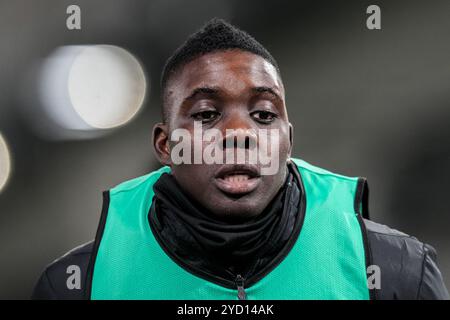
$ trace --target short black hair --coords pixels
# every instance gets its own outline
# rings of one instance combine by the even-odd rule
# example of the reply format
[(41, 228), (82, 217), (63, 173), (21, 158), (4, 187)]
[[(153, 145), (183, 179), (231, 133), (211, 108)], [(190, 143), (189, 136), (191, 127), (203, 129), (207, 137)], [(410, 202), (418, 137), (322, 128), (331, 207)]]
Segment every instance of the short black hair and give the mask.
[[(198, 57), (211, 52), (236, 49), (247, 51), (260, 56), (272, 64), (280, 75), (279, 67), (276, 61), (266, 48), (250, 35), (244, 31), (230, 24), (222, 19), (217, 18), (213, 18), (200, 29), (196, 32), (189, 36), (187, 40), (178, 48), (166, 62), (161, 75), (161, 92), (163, 100), (163, 108), (165, 108), (165, 91), (169, 78), (184, 65)], [(164, 122), (168, 119), (167, 112), (163, 110)]]

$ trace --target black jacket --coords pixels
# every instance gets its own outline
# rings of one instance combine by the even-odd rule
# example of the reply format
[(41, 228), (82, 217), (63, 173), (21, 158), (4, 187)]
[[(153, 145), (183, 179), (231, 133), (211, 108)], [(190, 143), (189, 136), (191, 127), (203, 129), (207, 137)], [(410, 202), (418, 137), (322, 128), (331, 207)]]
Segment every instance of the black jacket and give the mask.
[[(368, 243), (369, 252), (373, 264), (380, 267), (381, 279), (381, 288), (372, 290), (371, 297), (377, 299), (450, 299), (441, 274), (437, 266), (435, 249), (430, 246), (419, 241), (415, 238), (383, 225), (364, 219)], [(86, 275), (93, 246), (93, 242), (89, 242), (74, 249), (52, 263), (45, 269), (36, 286), (32, 295), (32, 299), (86, 299)], [(66, 269), (73, 264), (81, 268), (81, 289), (68, 289), (66, 282), (69, 276)]]

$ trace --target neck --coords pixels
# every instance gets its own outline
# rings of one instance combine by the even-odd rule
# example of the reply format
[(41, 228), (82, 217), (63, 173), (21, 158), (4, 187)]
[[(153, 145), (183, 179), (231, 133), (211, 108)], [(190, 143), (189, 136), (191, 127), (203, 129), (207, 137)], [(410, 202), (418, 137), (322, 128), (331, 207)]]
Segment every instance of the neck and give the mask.
[(166, 174), (162, 176), (154, 186), (155, 196), (149, 218), (156, 236), (160, 242), (181, 260), (201, 268), (212, 274), (220, 274), (224, 277), (229, 277), (230, 273), (247, 275), (258, 271), (274, 257), (286, 243), (292, 233), (294, 224), (298, 215), (298, 210), (291, 210), (292, 204), (298, 202), (300, 198), (300, 190), (294, 180), (294, 174), (289, 173), (285, 183), (278, 193), (262, 213), (250, 219), (226, 221), (213, 216), (195, 203), (180, 189), (173, 176)]

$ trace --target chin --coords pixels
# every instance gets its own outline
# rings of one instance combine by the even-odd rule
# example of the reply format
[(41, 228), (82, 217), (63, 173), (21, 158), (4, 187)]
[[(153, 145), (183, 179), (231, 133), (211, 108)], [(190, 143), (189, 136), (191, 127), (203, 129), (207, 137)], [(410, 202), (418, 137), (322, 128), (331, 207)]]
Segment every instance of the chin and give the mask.
[(219, 205), (216, 201), (216, 203), (212, 205), (205, 205), (210, 208), (209, 210), (213, 216), (221, 220), (230, 221), (243, 221), (248, 220), (259, 215), (265, 208), (263, 199), (254, 199), (245, 196), (237, 199), (231, 199), (221, 200)]

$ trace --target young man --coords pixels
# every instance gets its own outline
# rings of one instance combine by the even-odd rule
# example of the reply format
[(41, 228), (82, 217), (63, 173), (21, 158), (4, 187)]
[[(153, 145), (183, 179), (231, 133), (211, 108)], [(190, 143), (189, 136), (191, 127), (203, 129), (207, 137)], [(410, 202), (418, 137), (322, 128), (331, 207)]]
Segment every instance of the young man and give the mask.
[[(449, 297), (436, 263), (436, 254), (433, 248), (406, 234), (367, 220), (367, 186), (365, 180), (335, 174), (290, 157), (293, 144), (292, 126), (289, 122), (285, 101), (285, 93), (277, 63), (266, 49), (248, 34), (221, 20), (214, 19), (189, 38), (167, 62), (162, 76), (163, 122), (154, 126), (154, 149), (163, 168), (142, 177), (125, 182), (105, 193), (103, 211), (95, 241), (73, 250), (47, 267), (34, 290), (33, 297), (39, 299), (445, 299)], [(244, 150), (246, 155), (263, 144), (253, 132), (276, 132), (278, 140), (270, 146), (270, 157), (277, 160), (276, 170), (265, 175), (262, 163), (226, 163), (202, 161), (188, 161), (197, 154), (196, 143), (205, 149), (213, 143), (196, 132), (200, 127), (204, 132), (215, 129), (217, 152)], [(181, 138), (192, 145), (178, 154), (184, 161), (174, 160), (174, 151)], [(81, 279), (77, 284), (73, 270), (78, 270)]]

